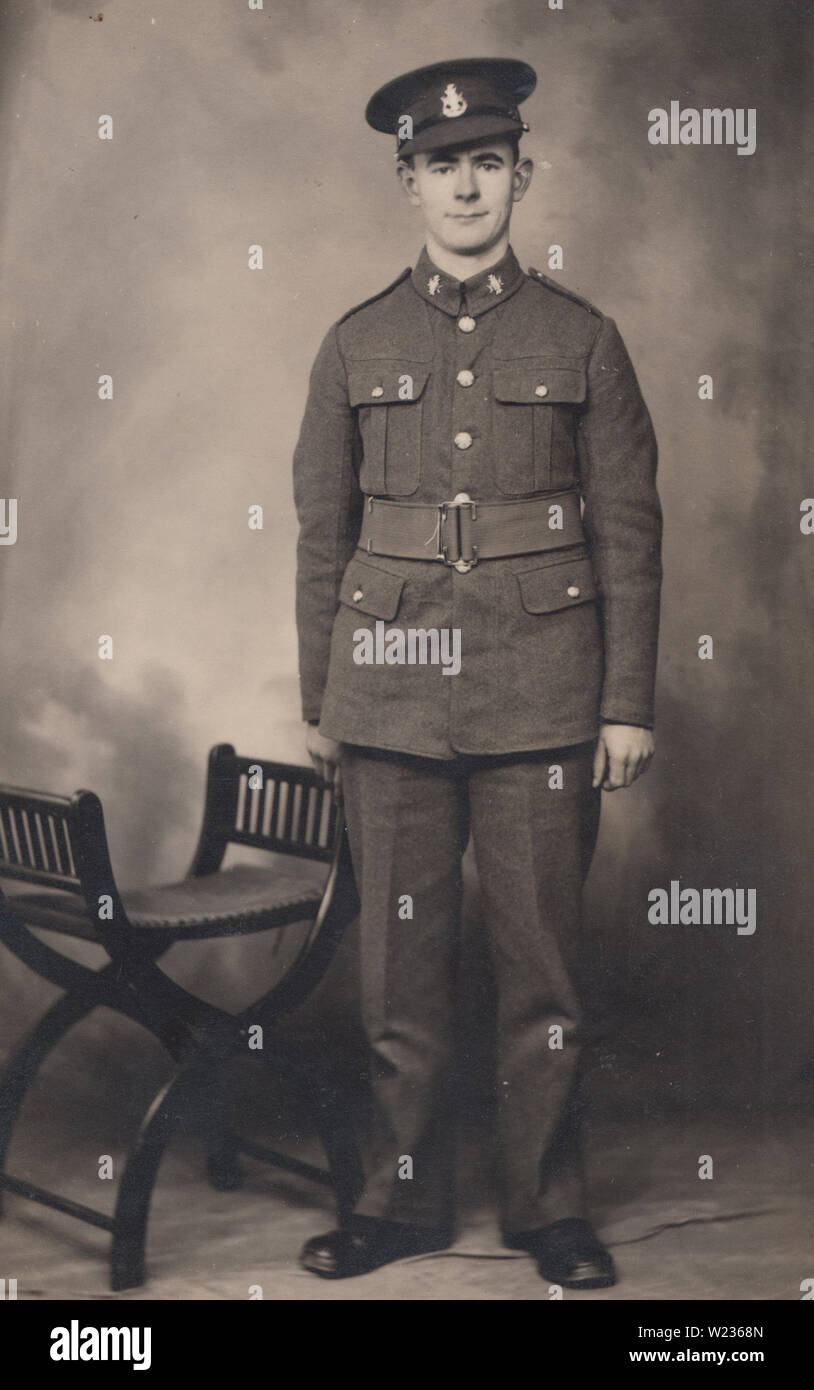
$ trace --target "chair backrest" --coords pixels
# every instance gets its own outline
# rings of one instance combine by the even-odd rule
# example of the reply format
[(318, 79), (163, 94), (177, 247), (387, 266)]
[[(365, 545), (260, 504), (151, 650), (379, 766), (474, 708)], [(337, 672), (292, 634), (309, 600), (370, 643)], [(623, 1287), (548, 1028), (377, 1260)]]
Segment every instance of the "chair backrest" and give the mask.
[[(70, 798), (0, 784), (0, 876), (31, 882), (41, 886), (82, 893), (81, 872), (87, 857), (83, 831), (88, 811), (101, 820), (101, 807), (93, 792), (80, 791)], [(102, 852), (106, 857), (106, 844)]]
[(203, 827), (191, 872), (197, 874), (215, 871), (219, 865), (226, 845), (232, 843), (273, 852), (329, 862), (334, 858), (343, 822), (333, 791), (311, 768), (238, 755), (230, 744), (220, 744), (210, 751)]

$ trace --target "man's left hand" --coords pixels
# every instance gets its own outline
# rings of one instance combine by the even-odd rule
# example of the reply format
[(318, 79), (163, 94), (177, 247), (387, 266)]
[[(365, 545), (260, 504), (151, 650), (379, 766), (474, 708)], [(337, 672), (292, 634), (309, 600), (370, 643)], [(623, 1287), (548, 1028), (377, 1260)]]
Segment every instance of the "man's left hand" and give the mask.
[(598, 739), (593, 766), (593, 786), (609, 791), (629, 786), (648, 768), (655, 749), (653, 734), (651, 730), (637, 726), (611, 723), (602, 725)]

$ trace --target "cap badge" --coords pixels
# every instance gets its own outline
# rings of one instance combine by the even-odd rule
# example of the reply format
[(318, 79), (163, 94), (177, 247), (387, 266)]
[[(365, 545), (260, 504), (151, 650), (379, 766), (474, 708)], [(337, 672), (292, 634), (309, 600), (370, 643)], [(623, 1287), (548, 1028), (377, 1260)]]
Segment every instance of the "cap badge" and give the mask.
[(449, 83), (446, 87), (442, 96), (442, 114), (446, 117), (456, 117), (462, 115), (467, 109), (467, 103), (462, 94), (458, 91), (453, 83)]
[(439, 293), (441, 288), (440, 279), (440, 275), (436, 273), (429, 278), (427, 285), (428, 293), (433, 296)]
[(501, 293), (503, 288), (501, 277), (491, 273), (488, 278), (488, 288), (489, 292), (497, 295)]

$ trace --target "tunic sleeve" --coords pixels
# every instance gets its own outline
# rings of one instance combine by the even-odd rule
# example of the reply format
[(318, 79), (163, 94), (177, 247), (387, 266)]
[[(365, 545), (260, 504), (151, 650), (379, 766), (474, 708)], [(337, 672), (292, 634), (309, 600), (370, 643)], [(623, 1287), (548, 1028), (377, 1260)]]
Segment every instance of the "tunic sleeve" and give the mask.
[(652, 423), (624, 343), (612, 318), (604, 317), (589, 360), (587, 402), (578, 427), (578, 452), (585, 508), (584, 522), (601, 599), (604, 669), (600, 716), (604, 721), (652, 726), (659, 617), (662, 515), (656, 487), (657, 448)]
[(355, 415), (349, 404), (346, 375), (335, 325), (324, 339), (311, 372), (307, 402), (293, 462), (294, 499), (300, 528), (297, 549), (296, 616), (298, 635), (300, 683), (303, 720), (318, 721), (327, 675), (332, 629), (338, 605), (339, 586), (345, 568), (355, 548), (359, 532), (363, 499), (358, 483), (359, 446)]

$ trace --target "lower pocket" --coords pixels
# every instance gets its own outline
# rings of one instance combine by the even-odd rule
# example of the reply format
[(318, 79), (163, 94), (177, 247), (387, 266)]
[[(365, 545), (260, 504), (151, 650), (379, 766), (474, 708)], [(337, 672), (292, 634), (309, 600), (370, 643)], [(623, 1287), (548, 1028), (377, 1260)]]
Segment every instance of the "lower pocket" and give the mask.
[(404, 577), (354, 556), (347, 565), (340, 587), (339, 602), (353, 610), (388, 621), (394, 619), (397, 615), (405, 582)]
[(594, 601), (597, 597), (597, 586), (590, 558), (584, 554), (575, 554), (567, 558), (560, 557), (546, 564), (538, 564), (531, 568), (515, 572), (523, 608), (530, 614), (544, 614)]

